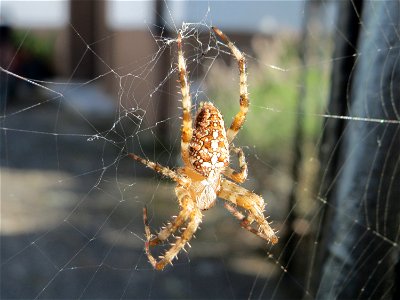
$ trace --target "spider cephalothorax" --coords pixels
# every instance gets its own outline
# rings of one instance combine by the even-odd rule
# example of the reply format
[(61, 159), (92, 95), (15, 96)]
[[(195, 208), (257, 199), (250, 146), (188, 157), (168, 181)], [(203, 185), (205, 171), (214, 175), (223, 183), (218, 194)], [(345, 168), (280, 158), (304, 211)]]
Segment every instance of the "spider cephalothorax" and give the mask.
[[(182, 50), (181, 33), (177, 37), (179, 80), (181, 86), (183, 117), (181, 139), (181, 151), (184, 167), (179, 168), (175, 171), (140, 157), (134, 154), (128, 154), (131, 158), (140, 162), (178, 183), (175, 190), (180, 208), (178, 216), (155, 235), (151, 234), (147, 219), (147, 211), (146, 207), (143, 214), (146, 237), (145, 250), (150, 262), (155, 269), (161, 270), (176, 257), (192, 237), (202, 220), (202, 211), (208, 209), (214, 205), (217, 197), (226, 200), (225, 207), (239, 220), (242, 227), (274, 244), (279, 240), (263, 215), (265, 204), (262, 198), (237, 184), (234, 182), (242, 183), (247, 177), (247, 166), (242, 149), (233, 146), (232, 142), (245, 120), (249, 104), (247, 88), (247, 79), (245, 57), (223, 32), (213, 26), (214, 33), (225, 42), (238, 62), (240, 77), (240, 109), (229, 128), (225, 129), (224, 121), (220, 112), (211, 102), (201, 103), (192, 128), (191, 100), (187, 76), (186, 65)], [(176, 240), (159, 260), (155, 259), (150, 252), (150, 247), (166, 241), (172, 235)], [(229, 155), (231, 151), (238, 156), (240, 170), (236, 171), (229, 166)], [(182, 232), (180, 236), (174, 236), (179, 228)]]

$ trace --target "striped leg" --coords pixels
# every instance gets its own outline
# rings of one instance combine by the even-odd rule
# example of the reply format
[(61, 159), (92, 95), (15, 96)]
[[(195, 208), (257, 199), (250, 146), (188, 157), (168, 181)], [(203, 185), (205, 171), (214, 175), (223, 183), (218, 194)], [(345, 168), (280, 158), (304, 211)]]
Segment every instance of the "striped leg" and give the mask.
[[(181, 227), (185, 223), (187, 222), (187, 227), (183, 231), (181, 236), (177, 236), (174, 243), (172, 243), (170, 248), (166, 251), (164, 255), (160, 256), (158, 261), (151, 253), (150, 247), (159, 243), (158, 242), (156, 237), (152, 239), (147, 219), (147, 215), (144, 210), (144, 219), (146, 236), (147, 240), (145, 244), (145, 251), (150, 262), (156, 270), (163, 270), (168, 263), (172, 265), (172, 261), (190, 240), (201, 222), (202, 218), (201, 210), (199, 210), (187, 191), (179, 186), (176, 190), (177, 195), (181, 204), (181, 211), (177, 218), (173, 223), (174, 225), (170, 228), (175, 230)], [(165, 240), (173, 233), (170, 231), (161, 231), (158, 237), (158, 239)], [(161, 232), (165, 234), (164, 236), (160, 237)]]
[(180, 32), (177, 39), (178, 57), (179, 80), (181, 88), (182, 100), (182, 107), (183, 113), (182, 117), (181, 140), (181, 153), (185, 166), (190, 165), (189, 158), (189, 143), (192, 137), (192, 131), (191, 104), (190, 87), (188, 83), (187, 75), (186, 64), (182, 49), (182, 40)]
[[(236, 218), (240, 221), (240, 225), (245, 229), (258, 236), (268, 241), (270, 240), (267, 236), (260, 231), (255, 229), (250, 225), (254, 222), (254, 217), (250, 216), (246, 217), (239, 211), (234, 207), (226, 202), (225, 201), (224, 205), (227, 210)], [(277, 242), (271, 242), (274, 244)]]
[(128, 156), (132, 159), (140, 162), (146, 166), (163, 175), (171, 179), (176, 182), (180, 185), (184, 187), (188, 187), (190, 183), (190, 179), (179, 174), (168, 168), (161, 165), (157, 163), (152, 162), (148, 160), (138, 156), (132, 153), (129, 153)]
[(240, 171), (237, 171), (230, 167), (229, 167), (225, 170), (223, 174), (227, 177), (235, 181), (236, 182), (242, 183), (246, 180), (248, 173), (247, 163), (246, 162), (244, 153), (242, 149), (237, 147), (232, 147), (231, 145), (231, 151), (233, 151), (238, 156), (239, 164)]
[[(257, 231), (258, 235), (274, 244), (278, 243), (278, 239), (273, 230), (264, 216), (263, 212), (265, 204), (263, 199), (259, 196), (232, 182), (228, 180), (221, 180), (221, 188), (217, 196), (226, 200), (246, 210), (248, 216), (246, 217), (235, 209), (230, 208), (234, 208), (228, 204), (227, 209), (237, 218), (241, 221), (241, 226), (252, 232)], [(258, 230), (250, 226), (254, 221), (259, 225)]]
[(213, 31), (227, 44), (238, 63), (240, 78), (240, 84), (239, 88), (240, 96), (240, 111), (236, 115), (230, 127), (227, 131), (227, 136), (229, 143), (231, 143), (242, 126), (245, 121), (246, 115), (248, 111), (249, 103), (248, 93), (247, 88), (247, 82), (246, 61), (244, 56), (242, 53), (230, 40), (222, 31), (215, 27), (212, 27)]
[[(143, 209), (143, 218), (145, 226), (145, 230), (148, 242), (148, 246), (154, 246), (160, 244), (166, 240), (178, 230), (186, 221), (189, 217), (190, 211), (182, 209), (173, 221), (168, 222), (165, 227), (161, 229), (155, 237), (151, 238), (152, 234), (150, 232), (149, 223), (148, 225), (147, 209), (145, 206)], [(187, 207), (190, 201), (190, 197), (188, 191), (180, 186), (175, 187), (175, 192), (180, 202), (180, 207)]]

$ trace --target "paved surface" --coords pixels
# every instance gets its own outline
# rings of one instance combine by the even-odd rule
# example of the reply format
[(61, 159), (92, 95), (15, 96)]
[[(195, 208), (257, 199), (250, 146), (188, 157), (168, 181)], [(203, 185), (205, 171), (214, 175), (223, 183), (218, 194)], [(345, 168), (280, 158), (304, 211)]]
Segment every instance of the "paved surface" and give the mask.
[(268, 298), (273, 294), (278, 298), (294, 297), (296, 284), (281, 281), (283, 273), (275, 261), (267, 258), (265, 243), (240, 228), (236, 221), (231, 218), (221, 205), (205, 213), (204, 221), (188, 255), (183, 254), (173, 267), (161, 272), (152, 271), (143, 252), (142, 206), (148, 204), (152, 226), (157, 229), (161, 222), (176, 212), (172, 184), (159, 179), (121, 156), (119, 148), (102, 139), (88, 141), (88, 135), (94, 134), (93, 128), (81, 117), (75, 117), (54, 104), (43, 104), (12, 116), (12, 110), (18, 110), (29, 106), (11, 107), (1, 126), (10, 130), (1, 131), (1, 299), (57, 298), (61, 299), (82, 298), (86, 299), (137, 298), (259, 298)]

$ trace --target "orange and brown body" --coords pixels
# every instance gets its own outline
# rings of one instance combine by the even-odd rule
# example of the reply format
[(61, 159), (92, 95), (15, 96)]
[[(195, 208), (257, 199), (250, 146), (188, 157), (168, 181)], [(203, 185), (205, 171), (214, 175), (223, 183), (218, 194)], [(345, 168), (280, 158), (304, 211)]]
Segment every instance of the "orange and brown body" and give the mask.
[(189, 145), (189, 160), (195, 170), (207, 178), (218, 176), (225, 168), (229, 166), (229, 145), (226, 135), (224, 121), (220, 112), (212, 103), (207, 102), (201, 104), (196, 117), (194, 125), (194, 129), (192, 139)]

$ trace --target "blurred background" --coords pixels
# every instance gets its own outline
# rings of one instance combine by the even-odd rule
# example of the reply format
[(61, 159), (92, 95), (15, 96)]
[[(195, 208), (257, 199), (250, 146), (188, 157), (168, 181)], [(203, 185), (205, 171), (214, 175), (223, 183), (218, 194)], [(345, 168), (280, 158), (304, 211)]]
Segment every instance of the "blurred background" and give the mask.
[[(366, 1), (69, 1), (0, 1), (0, 50), (1, 294), (1, 299), (138, 298), (269, 298), (285, 299), (345, 297), (382, 297), (395, 295), (398, 272), (399, 207), (393, 203), (399, 189), (398, 148), (399, 106), (395, 81), (398, 64), (397, 14), (390, 19), (387, 32), (384, 22), (374, 26), (395, 36), (371, 50), (364, 69), (361, 61), (370, 48), (363, 40), (374, 40), (369, 19), (387, 18), (395, 8)], [(247, 120), (234, 144), (244, 149), (249, 167), (249, 179), (242, 185), (263, 196), (267, 204), (266, 212), (281, 241), (275, 247), (244, 230), (219, 202), (216, 207), (204, 213), (204, 220), (188, 254), (182, 252), (177, 261), (162, 272), (153, 271), (144, 252), (143, 205), (148, 206), (151, 228), (156, 231), (179, 210), (173, 184), (128, 158), (126, 154), (132, 152), (172, 168), (180, 167), (180, 99), (176, 68), (176, 35), (182, 29), (194, 112), (201, 101), (212, 101), (220, 108), (228, 124), (239, 108), (239, 78), (237, 65), (229, 51), (210, 31), (211, 25), (221, 28), (247, 56), (251, 107)], [(365, 91), (364, 80), (376, 82), (381, 96), (375, 98), (380, 108), (368, 109), (369, 92), (362, 95), (364, 105), (356, 103), (357, 83)], [(343, 184), (357, 181), (360, 175), (351, 171), (364, 163), (367, 175), (361, 178), (359, 195), (349, 196), (355, 188)], [(393, 69), (375, 71), (373, 60), (379, 54), (394, 61)], [(362, 140), (382, 141), (383, 145), (358, 146), (357, 135)], [(342, 199), (354, 204), (343, 210)], [(357, 249), (375, 249), (373, 256)], [(369, 78), (356, 79), (359, 70)], [(161, 253), (169, 244), (153, 250)], [(358, 164), (354, 151), (363, 159)], [(361, 123), (374, 128), (360, 129)], [(358, 231), (353, 236), (350, 229), (354, 226)], [(390, 269), (382, 272), (379, 263)], [(368, 262), (372, 270), (363, 269)]]

